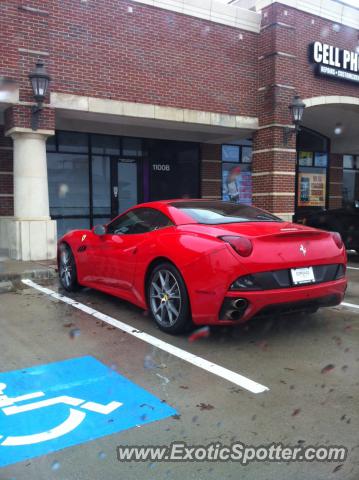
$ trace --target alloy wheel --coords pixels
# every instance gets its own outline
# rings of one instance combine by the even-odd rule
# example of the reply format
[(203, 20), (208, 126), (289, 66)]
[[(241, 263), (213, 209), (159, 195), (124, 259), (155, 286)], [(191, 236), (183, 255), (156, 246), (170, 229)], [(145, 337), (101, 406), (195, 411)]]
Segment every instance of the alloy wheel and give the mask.
[(60, 260), (60, 276), (62, 284), (68, 288), (70, 288), (71, 287), (72, 277), (73, 268), (71, 255), (68, 249), (64, 249), (61, 253)]
[(164, 327), (169, 327), (174, 325), (177, 321), (180, 315), (182, 301), (180, 288), (176, 278), (169, 270), (163, 269), (157, 271), (151, 281), (150, 288), (150, 304), (152, 312), (157, 322)]

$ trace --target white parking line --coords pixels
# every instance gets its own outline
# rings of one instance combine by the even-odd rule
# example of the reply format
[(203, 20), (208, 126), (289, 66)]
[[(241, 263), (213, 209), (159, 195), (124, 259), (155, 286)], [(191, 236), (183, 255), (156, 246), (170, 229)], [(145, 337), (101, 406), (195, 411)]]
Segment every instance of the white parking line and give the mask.
[(248, 378), (193, 354), (170, 344), (144, 332), (140, 331), (135, 328), (112, 317), (76, 301), (70, 298), (57, 293), (50, 289), (43, 287), (28, 279), (22, 279), (23, 283), (52, 297), (59, 300), (87, 313), (92, 316), (109, 324), (133, 336), (196, 366), (200, 368), (216, 375), (255, 394), (262, 393), (270, 389)]
[(355, 270), (359, 270), (359, 268), (357, 267), (355, 267), (347, 266), (347, 269)]
[(351, 308), (359, 309), (359, 305), (354, 304), (345, 302), (341, 302), (341, 304), (340, 305)]

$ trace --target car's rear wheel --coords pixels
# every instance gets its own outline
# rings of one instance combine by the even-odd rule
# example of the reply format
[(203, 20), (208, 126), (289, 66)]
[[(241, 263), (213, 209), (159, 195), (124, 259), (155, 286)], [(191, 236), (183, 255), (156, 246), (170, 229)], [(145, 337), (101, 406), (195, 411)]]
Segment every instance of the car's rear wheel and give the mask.
[(65, 244), (61, 244), (59, 248), (59, 257), (58, 266), (59, 276), (60, 282), (63, 288), (68, 291), (76, 291), (80, 286), (77, 279), (77, 273), (75, 261), (71, 248)]
[(147, 282), (147, 297), (149, 309), (154, 320), (160, 329), (168, 333), (177, 334), (187, 331), (191, 325), (189, 299), (186, 287), (183, 279), (180, 273), (175, 266), (167, 262), (159, 263), (152, 271)]

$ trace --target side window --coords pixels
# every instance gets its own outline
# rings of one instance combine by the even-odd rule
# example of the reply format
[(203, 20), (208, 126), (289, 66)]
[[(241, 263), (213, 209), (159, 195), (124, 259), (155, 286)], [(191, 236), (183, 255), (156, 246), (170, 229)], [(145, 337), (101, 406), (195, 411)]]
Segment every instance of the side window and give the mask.
[(137, 222), (137, 218), (132, 211), (128, 213), (119, 217), (109, 224), (106, 231), (110, 234), (126, 234), (133, 233), (131, 230), (134, 228)]
[(130, 211), (126, 214), (121, 216), (108, 225), (107, 230), (108, 234), (141, 234), (169, 226), (173, 225), (169, 218), (157, 210), (145, 208), (141, 208)]
[(155, 210), (151, 210), (149, 209), (150, 214), (149, 215), (148, 220), (151, 226), (151, 228), (150, 226), (151, 231), (167, 227), (174, 225), (171, 221), (167, 216), (160, 212)]

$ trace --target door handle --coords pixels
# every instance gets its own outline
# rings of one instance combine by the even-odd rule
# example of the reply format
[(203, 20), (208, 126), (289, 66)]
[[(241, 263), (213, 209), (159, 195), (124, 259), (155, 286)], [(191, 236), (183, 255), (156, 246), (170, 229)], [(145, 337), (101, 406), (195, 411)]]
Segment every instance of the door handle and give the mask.
[(118, 196), (118, 186), (114, 186), (113, 189), (113, 194), (116, 199)]

